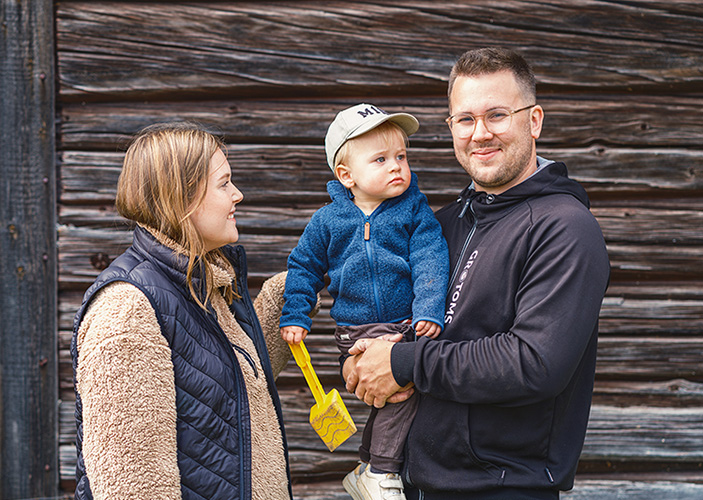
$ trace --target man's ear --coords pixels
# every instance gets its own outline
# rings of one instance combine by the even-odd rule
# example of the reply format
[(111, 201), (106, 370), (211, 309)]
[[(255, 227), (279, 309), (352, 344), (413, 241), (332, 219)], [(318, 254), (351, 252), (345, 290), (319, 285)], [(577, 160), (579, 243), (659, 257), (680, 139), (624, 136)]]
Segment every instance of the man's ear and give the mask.
[(335, 174), (337, 178), (342, 184), (342, 185), (348, 189), (351, 189), (355, 184), (352, 174), (351, 169), (345, 165), (340, 163), (335, 168)]
[(543, 108), (539, 105), (535, 105), (530, 112), (531, 136), (536, 140), (540, 137), (543, 123), (544, 115)]

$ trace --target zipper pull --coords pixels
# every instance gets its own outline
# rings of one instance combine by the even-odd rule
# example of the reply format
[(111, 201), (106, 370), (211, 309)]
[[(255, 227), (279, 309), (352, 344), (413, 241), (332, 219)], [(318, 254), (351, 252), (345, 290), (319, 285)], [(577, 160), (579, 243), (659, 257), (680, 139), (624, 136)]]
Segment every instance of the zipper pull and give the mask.
[(468, 209), (470, 204), (471, 204), (471, 198), (467, 198), (461, 211), (458, 217), (459, 219), (463, 218), (466, 213), (467, 209)]
[(366, 241), (370, 240), (370, 222), (366, 221), (364, 225), (364, 240)]

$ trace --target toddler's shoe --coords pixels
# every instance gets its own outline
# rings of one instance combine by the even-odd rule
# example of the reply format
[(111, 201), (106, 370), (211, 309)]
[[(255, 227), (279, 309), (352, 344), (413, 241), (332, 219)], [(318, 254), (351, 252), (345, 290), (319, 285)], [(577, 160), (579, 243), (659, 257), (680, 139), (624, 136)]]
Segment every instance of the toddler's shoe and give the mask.
[(368, 463), (360, 462), (358, 466), (354, 470), (347, 474), (343, 480), (343, 486), (347, 493), (351, 496), (353, 500), (365, 500), (361, 493), (357, 488), (357, 484), (360, 474), (364, 472), (369, 465)]
[(351, 495), (354, 500), (406, 500), (403, 490), (403, 485), (399, 475), (395, 473), (375, 473), (371, 472), (368, 464), (362, 463), (353, 471), (346, 476), (343, 482), (346, 491)]

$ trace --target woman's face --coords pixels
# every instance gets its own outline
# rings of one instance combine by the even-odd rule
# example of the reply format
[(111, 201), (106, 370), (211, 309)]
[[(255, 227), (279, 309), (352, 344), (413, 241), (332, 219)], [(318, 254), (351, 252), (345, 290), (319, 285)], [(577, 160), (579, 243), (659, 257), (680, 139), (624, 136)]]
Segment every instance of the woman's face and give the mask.
[(231, 169), (226, 157), (222, 151), (218, 149), (211, 158), (205, 196), (200, 204), (190, 217), (196, 229), (202, 238), (207, 252), (237, 241), (239, 236), (234, 215), (236, 205), (243, 200), (243, 195), (231, 181)]

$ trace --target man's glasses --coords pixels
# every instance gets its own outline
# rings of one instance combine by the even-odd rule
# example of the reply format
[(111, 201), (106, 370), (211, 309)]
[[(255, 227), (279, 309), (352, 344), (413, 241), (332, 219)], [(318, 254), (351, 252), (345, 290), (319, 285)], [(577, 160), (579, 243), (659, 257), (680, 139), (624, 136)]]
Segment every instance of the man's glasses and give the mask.
[(511, 127), (512, 117), (515, 114), (525, 110), (533, 108), (537, 104), (531, 105), (512, 111), (505, 108), (497, 108), (480, 115), (474, 115), (467, 113), (460, 113), (449, 117), (445, 120), (454, 134), (459, 138), (464, 139), (471, 137), (475, 131), (477, 120), (482, 119), (485, 127), (489, 132), (496, 135), (504, 133)]

